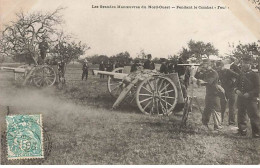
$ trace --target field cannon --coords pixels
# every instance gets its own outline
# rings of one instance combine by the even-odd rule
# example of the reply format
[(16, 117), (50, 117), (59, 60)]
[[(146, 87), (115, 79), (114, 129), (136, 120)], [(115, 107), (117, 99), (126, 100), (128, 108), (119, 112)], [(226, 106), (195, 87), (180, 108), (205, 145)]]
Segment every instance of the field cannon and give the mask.
[(48, 65), (41, 65), (33, 66), (23, 65), (15, 68), (13, 67), (0, 67), (0, 71), (1, 70), (11, 71), (14, 72), (15, 78), (16, 81), (21, 82), (22, 82), (22, 85), (31, 84), (32, 84), (38, 87), (47, 87), (51, 86), (55, 83), (56, 79), (56, 73), (52, 67)]
[(141, 112), (145, 114), (164, 115), (170, 115), (173, 111), (177, 104), (184, 104), (184, 99), (178, 75), (177, 73), (167, 74), (167, 75), (159, 73), (155, 70), (139, 70), (135, 72), (131, 73), (124, 73), (124, 68), (117, 68), (111, 72), (94, 70), (94, 75), (107, 75), (109, 76), (107, 85), (109, 93), (116, 98), (116, 100), (112, 108), (114, 109), (118, 107), (122, 101), (126, 101), (131, 103), (135, 100), (136, 103)]

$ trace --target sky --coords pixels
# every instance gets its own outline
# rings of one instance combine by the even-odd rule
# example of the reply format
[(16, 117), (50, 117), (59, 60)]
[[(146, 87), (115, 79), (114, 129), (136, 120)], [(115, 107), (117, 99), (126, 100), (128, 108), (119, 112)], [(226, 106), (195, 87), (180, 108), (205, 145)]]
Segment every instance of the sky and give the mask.
[[(187, 46), (187, 42), (192, 39), (198, 41), (210, 42), (219, 50), (220, 56), (230, 52), (229, 43), (241, 41), (243, 43), (255, 42), (258, 39), (255, 33), (241, 19), (237, 17), (235, 12), (228, 9), (216, 10), (209, 10), (205, 9), (197, 10), (179, 10), (125, 9), (108, 9), (92, 8), (92, 5), (96, 6), (105, 5), (141, 5), (184, 6), (225, 6), (226, 3), (222, 1), (236, 1), (234, 0), (143, 0), (35, 0), (31, 3), (27, 0), (28, 5), (16, 4), (16, 10), (20, 9), (27, 11), (52, 11), (61, 6), (67, 8), (62, 12), (66, 23), (62, 27), (65, 31), (74, 34), (76, 39), (89, 45), (92, 48), (86, 52), (86, 56), (97, 54), (104, 54), (110, 56), (122, 52), (128, 51), (132, 57), (136, 57), (141, 49), (155, 57), (166, 57), (169, 55), (177, 54), (182, 48)], [(8, 11), (9, 15), (4, 16), (11, 18), (13, 11)]]

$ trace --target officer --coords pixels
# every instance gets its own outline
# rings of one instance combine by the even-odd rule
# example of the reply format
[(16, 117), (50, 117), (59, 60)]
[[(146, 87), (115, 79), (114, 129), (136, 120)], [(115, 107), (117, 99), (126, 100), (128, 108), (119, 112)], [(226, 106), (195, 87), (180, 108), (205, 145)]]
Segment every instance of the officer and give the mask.
[[(219, 76), (220, 84), (224, 89), (225, 91), (225, 96), (227, 101), (228, 99), (229, 109), (229, 116), (228, 121), (229, 125), (231, 125), (235, 126), (235, 106), (236, 96), (234, 90), (235, 86), (235, 82), (239, 75), (240, 74), (236, 73), (230, 69), (226, 69), (224, 66), (224, 63), (221, 61), (217, 62), (216, 63), (216, 68)], [(224, 119), (224, 114), (226, 110), (226, 101), (222, 99), (221, 100), (221, 107), (222, 123)]]
[(257, 99), (259, 95), (259, 87), (260, 87), (258, 74), (252, 71), (251, 68), (250, 62), (251, 62), (250, 58), (246, 57), (244, 57), (242, 61), (241, 73), (238, 78), (237, 81), (236, 85), (235, 92), (238, 96), (237, 104), (238, 108), (238, 114), (237, 118), (238, 122), (238, 135), (245, 136), (246, 136), (247, 132), (247, 119), (246, 115), (248, 115), (249, 116), (252, 130), (252, 137), (255, 138), (260, 138), (260, 116), (257, 105)]
[(46, 38), (44, 35), (42, 38), (42, 42), (39, 43), (40, 55), (43, 61), (45, 59), (47, 51), (49, 47), (47, 41), (46, 43)]
[(85, 58), (82, 69), (83, 70), (82, 75), (82, 81), (84, 78), (85, 77), (87, 81), (88, 75), (88, 63), (86, 62), (88, 62)]
[(210, 119), (211, 113), (213, 116), (214, 126), (214, 130), (218, 130), (222, 128), (221, 125), (221, 115), (220, 110), (221, 112), (220, 105), (220, 96), (218, 86), (218, 78), (219, 80), (218, 73), (214, 70), (212, 69), (210, 60), (208, 59), (204, 59), (202, 65), (201, 63), (200, 67), (204, 73), (198, 77), (202, 79), (197, 79), (194, 77), (192, 77), (193, 81), (196, 81), (197, 83), (202, 85), (202, 84), (206, 86), (205, 106), (202, 116), (202, 122), (204, 126), (208, 127), (208, 124)]

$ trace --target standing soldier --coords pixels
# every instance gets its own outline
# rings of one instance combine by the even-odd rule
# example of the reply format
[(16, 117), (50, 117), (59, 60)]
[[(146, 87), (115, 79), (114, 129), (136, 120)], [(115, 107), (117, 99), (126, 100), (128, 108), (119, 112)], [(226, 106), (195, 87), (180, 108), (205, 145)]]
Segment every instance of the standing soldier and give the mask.
[(58, 73), (59, 83), (60, 81), (63, 85), (65, 82), (65, 64), (64, 60), (62, 60), (58, 62)]
[(134, 64), (131, 65), (131, 67), (130, 72), (134, 72), (138, 70), (139, 64), (139, 60), (134, 60)]
[(169, 73), (167, 61), (166, 63), (167, 60), (165, 58), (161, 58), (161, 61), (162, 63), (160, 67), (160, 73), (168, 74)]
[(239, 60), (233, 57), (230, 58), (230, 59), (232, 63), (231, 62), (230, 69), (239, 74), (241, 73), (241, 71), (239, 65)]
[[(229, 107), (229, 113), (228, 124), (231, 125), (235, 126), (235, 106), (236, 96), (234, 90), (235, 86), (235, 82), (238, 76), (239, 75), (230, 69), (226, 69), (224, 66), (224, 62), (220, 61), (216, 63), (217, 73), (218, 71), (218, 73), (221, 86), (224, 88), (225, 92), (225, 96), (228, 101)], [(226, 108), (226, 101), (222, 99), (221, 102), (221, 107), (222, 123), (224, 119), (224, 115)]]
[[(103, 61), (102, 60), (99, 66), (99, 70), (101, 71), (105, 71), (105, 66)], [(100, 74), (100, 78), (104, 78), (104, 75), (102, 74)]]
[(200, 75), (201, 79), (203, 79), (204, 80), (196, 79), (194, 76), (193, 79), (198, 83), (204, 83), (206, 87), (205, 106), (202, 116), (202, 122), (204, 126), (208, 127), (208, 124), (210, 119), (211, 113), (213, 116), (214, 126), (214, 130), (218, 130), (222, 128), (221, 125), (221, 115), (220, 110), (221, 112), (220, 105), (220, 96), (218, 86), (218, 73), (214, 70), (212, 68), (209, 59), (205, 59), (201, 65), (201, 69), (205, 71), (204, 72), (203, 75)]
[(46, 38), (44, 35), (42, 38), (42, 42), (39, 43), (40, 55), (43, 61), (45, 59), (47, 51), (49, 47), (47, 41), (46, 43)]
[(237, 88), (235, 88), (235, 92), (238, 96), (237, 104), (238, 108), (238, 114), (237, 118), (238, 122), (238, 135), (245, 136), (246, 136), (247, 132), (247, 115), (249, 116), (252, 130), (252, 137), (255, 138), (260, 138), (260, 116), (257, 105), (257, 99), (259, 95), (259, 87), (260, 87), (258, 74), (254, 72), (251, 70), (250, 59), (245, 57), (242, 61), (242, 63), (241, 74), (240, 74), (236, 84)]
[(151, 62), (152, 57), (151, 54), (148, 54), (147, 57), (148, 59), (144, 62), (144, 66), (143, 64), (144, 69), (148, 69), (153, 70), (155, 69), (155, 66), (153, 62)]
[(84, 78), (85, 77), (87, 81), (88, 75), (88, 66), (87, 61), (88, 63), (87, 59), (85, 59), (83, 64), (82, 71), (83, 69), (82, 76), (82, 81)]

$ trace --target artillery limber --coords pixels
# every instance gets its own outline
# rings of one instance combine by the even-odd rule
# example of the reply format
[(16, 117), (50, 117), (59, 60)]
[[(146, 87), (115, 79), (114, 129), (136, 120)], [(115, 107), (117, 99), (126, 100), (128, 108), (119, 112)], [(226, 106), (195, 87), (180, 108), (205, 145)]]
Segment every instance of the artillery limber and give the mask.
[(22, 83), (22, 85), (26, 85), (29, 84), (34, 85), (38, 87), (46, 87), (51, 86), (55, 83), (56, 79), (56, 73), (54, 69), (51, 66), (47, 65), (39, 65), (35, 66), (23, 65), (16, 68), (10, 67), (0, 67), (0, 70), (5, 70), (14, 72), (15, 78), (15, 80)]
[(170, 115), (173, 111), (177, 104), (183, 104), (184, 100), (179, 79), (177, 73), (167, 74), (169, 75), (162, 74), (154, 70), (139, 70), (135, 72), (131, 73), (122, 73), (124, 68), (118, 68), (111, 72), (94, 70), (94, 75), (108, 75), (108, 90), (111, 95), (116, 98), (113, 108), (117, 108), (122, 101), (126, 101), (130, 103), (135, 100), (136, 103), (141, 112), (145, 114), (166, 115)]

